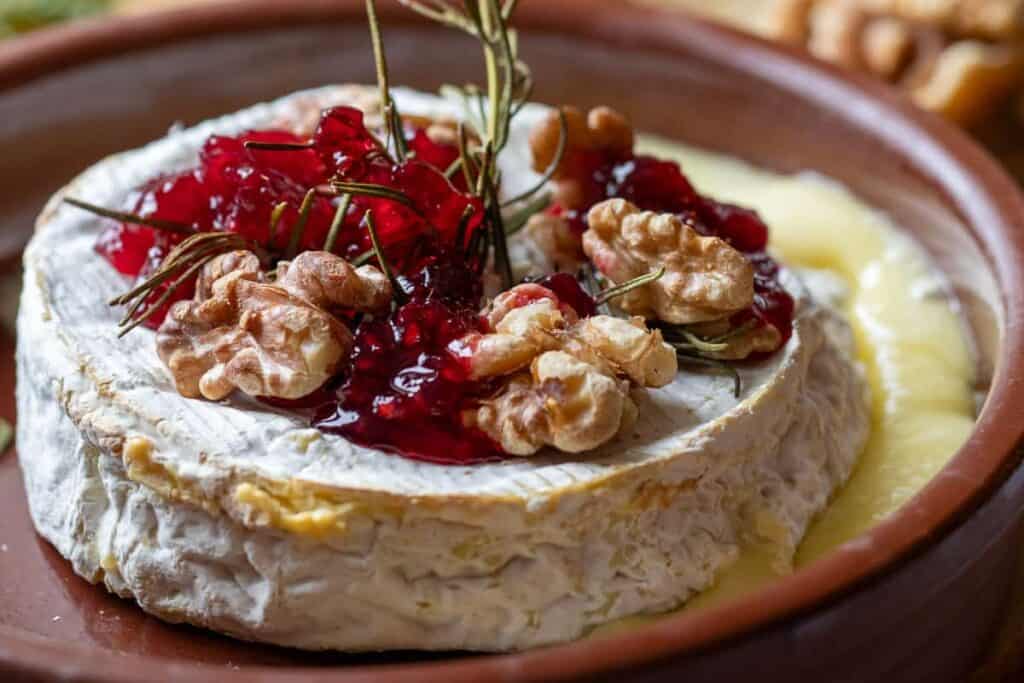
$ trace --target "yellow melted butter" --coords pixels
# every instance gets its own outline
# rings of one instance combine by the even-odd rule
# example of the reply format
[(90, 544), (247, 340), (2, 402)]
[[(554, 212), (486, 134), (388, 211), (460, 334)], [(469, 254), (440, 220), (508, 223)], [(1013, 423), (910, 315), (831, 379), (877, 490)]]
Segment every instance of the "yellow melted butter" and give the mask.
[[(756, 209), (769, 225), (771, 249), (789, 265), (830, 270), (844, 279), (850, 288), (845, 312), (854, 330), (858, 358), (864, 365), (871, 392), (871, 437), (850, 479), (808, 531), (795, 557), (795, 567), (807, 564), (885, 518), (917, 492), (942, 468), (966, 439), (974, 423), (973, 358), (962, 324), (922, 250), (897, 231), (885, 216), (836, 183), (814, 174), (778, 175), (739, 161), (653, 138), (641, 139), (640, 149), (679, 162), (698, 190), (721, 200)], [(711, 605), (755, 589), (778, 575), (770, 548), (746, 548), (735, 564), (718, 577), (715, 585), (689, 602), (688, 607)]]
[(343, 536), (347, 531), (349, 518), (360, 511), (360, 504), (349, 502), (338, 502), (319, 496), (307, 490), (295, 490), (299, 487), (289, 486), (284, 490), (275, 492), (253, 483), (243, 482), (235, 487), (233, 497), (236, 502), (260, 513), (270, 526), (299, 535), (305, 535), (322, 540), (333, 535)]

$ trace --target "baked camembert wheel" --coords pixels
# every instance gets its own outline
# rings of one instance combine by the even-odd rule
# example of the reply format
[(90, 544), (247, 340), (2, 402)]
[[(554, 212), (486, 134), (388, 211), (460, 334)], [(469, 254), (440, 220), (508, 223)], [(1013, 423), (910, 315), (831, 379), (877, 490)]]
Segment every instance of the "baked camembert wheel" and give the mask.
[(670, 610), (711, 584), (748, 544), (767, 544), (781, 565), (789, 562), (809, 523), (849, 475), (869, 432), (865, 386), (851, 355), (844, 321), (767, 254), (768, 231), (755, 213), (699, 195), (674, 163), (634, 154), (631, 124), (612, 109), (550, 109), (524, 102), (530, 74), (515, 57), (502, 15), (453, 14), (445, 21), (495, 38), (482, 41), (488, 59), (511, 67), (489, 71), (498, 99), (465, 109), (457, 101), (475, 91), (440, 97), (399, 89), (341, 86), (303, 92), (196, 126), (98, 163), (57, 194), (44, 211), (27, 254), (18, 335), (19, 452), (34, 523), (82, 575), (169, 621), (184, 621), (247, 639), (311, 649), (519, 649), (571, 639), (619, 617)]

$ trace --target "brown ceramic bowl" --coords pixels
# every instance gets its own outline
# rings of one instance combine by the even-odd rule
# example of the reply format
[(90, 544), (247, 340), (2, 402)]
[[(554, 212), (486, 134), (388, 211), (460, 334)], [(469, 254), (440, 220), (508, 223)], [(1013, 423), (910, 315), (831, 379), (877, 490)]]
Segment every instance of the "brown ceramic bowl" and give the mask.
[[(630, 113), (639, 127), (721, 151), (785, 172), (812, 167), (838, 179), (893, 216), (927, 248), (952, 282), (978, 347), (979, 393), (987, 396), (974, 433), (948, 466), (904, 508), (856, 541), (756, 594), (707, 610), (689, 611), (607, 638), (504, 656), (318, 655), (240, 643), (193, 629), (166, 625), (77, 578), (49, 546), (35, 537), (27, 518), (15, 459), (8, 453), (0, 464), (0, 674), (27, 679), (212, 683), (384, 680), (413, 681), (539, 680), (588, 677), (608, 679), (720, 681), (743, 675), (765, 681), (957, 680), (978, 661), (1006, 603), (1024, 488), (1017, 447), (1024, 430), (1018, 407), (1024, 402), (1024, 198), (998, 167), (963, 135), (880, 85), (836, 71), (791, 52), (695, 20), (623, 7), (618, 3), (527, 0), (520, 9), (523, 49), (539, 78), (538, 99), (589, 105), (605, 102)], [(372, 81), (373, 71), (360, 2), (261, 0), (67, 27), (0, 46), (0, 249), (18, 250), (45, 198), (82, 168), (109, 152), (135, 146), (163, 133), (174, 121), (192, 122), (297, 89), (334, 81)], [(388, 4), (382, 8), (394, 81), (424, 88), (479, 78), (474, 49), (459, 37)], [(0, 366), (0, 415), (13, 416), (11, 346), (6, 339)]]

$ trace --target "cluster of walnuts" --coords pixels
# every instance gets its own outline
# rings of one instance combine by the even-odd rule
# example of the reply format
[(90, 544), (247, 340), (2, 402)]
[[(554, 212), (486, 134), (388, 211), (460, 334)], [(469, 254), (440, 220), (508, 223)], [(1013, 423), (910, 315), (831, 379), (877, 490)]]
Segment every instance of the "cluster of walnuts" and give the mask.
[(483, 312), (491, 332), (471, 334), (453, 343), (450, 351), (465, 360), (474, 379), (507, 378), (504, 390), (465, 416), (466, 422), (483, 430), (512, 455), (531, 455), (548, 444), (564, 452), (581, 452), (600, 446), (634, 423), (636, 408), (629, 396), (629, 386), (660, 387), (670, 383), (677, 373), (676, 351), (663, 341), (660, 331), (648, 329), (641, 317), (627, 319), (604, 315), (595, 315), (580, 319), (572, 308), (564, 304), (552, 290), (536, 284), (520, 284), (498, 295)]
[[(339, 308), (378, 315), (387, 311), (393, 294), (388, 278), (373, 266), (352, 267), (346, 260), (326, 252), (303, 252), (292, 261), (280, 263), (272, 276), (263, 270), (258, 256), (250, 251), (234, 251), (217, 256), (201, 269), (194, 299), (174, 304), (157, 334), (157, 354), (172, 373), (179, 394), (219, 401), (237, 390), (253, 396), (298, 399), (316, 390), (340, 369), (352, 350), (352, 333), (332, 312)], [(662, 387), (673, 379), (677, 370), (676, 351), (638, 317), (628, 319), (599, 315), (581, 318), (550, 289), (534, 284), (522, 284), (500, 294), (480, 313), (488, 320), (488, 333), (474, 333), (453, 342), (449, 352), (463, 359), (473, 379), (505, 379), (503, 391), (464, 416), (466, 422), (485, 431), (510, 454), (529, 456), (548, 444), (566, 452), (580, 452), (599, 446), (633, 423), (637, 411), (629, 396), (630, 386)]]
[[(452, 343), (447, 351), (462, 360), (472, 379), (497, 383), (499, 391), (462, 415), (463, 422), (488, 434), (509, 454), (528, 456), (547, 446), (573, 454), (597, 448), (634, 423), (638, 411), (629, 393), (633, 387), (665, 387), (678, 372), (676, 351), (647, 320), (706, 328), (714, 333), (734, 313), (752, 305), (754, 270), (746, 258), (723, 240), (701, 235), (672, 215), (642, 211), (625, 200), (613, 198), (589, 209), (588, 229), (580, 239), (560, 218), (546, 213), (533, 217), (529, 233), (556, 256), (578, 264), (587, 257), (613, 286), (662, 269), (663, 277), (627, 292), (615, 302), (623, 316), (593, 315), (582, 318), (550, 288), (526, 282), (499, 294), (479, 313), (487, 321), (486, 332), (468, 334)], [(217, 256), (202, 267), (193, 299), (174, 304), (157, 334), (157, 350), (182, 396), (221, 400), (237, 390), (253, 396), (297, 399), (312, 393), (343, 368), (353, 349), (353, 334), (336, 314), (343, 310), (375, 315), (388, 313), (394, 292), (387, 276), (374, 266), (353, 267), (343, 258), (321, 251), (304, 252), (268, 271), (252, 251), (233, 251)], [(633, 145), (633, 129), (624, 117), (605, 107), (584, 113), (566, 107), (568, 156), (580, 149), (629, 153)], [(563, 126), (555, 112), (530, 136), (535, 167), (552, 164)], [(584, 209), (583, 191), (567, 169), (557, 168), (552, 176), (560, 205)], [(739, 335), (721, 358), (739, 358), (779, 340)], [(431, 133), (440, 137), (455, 134), (448, 122), (432, 122)]]
[[(718, 337), (729, 331), (728, 317), (751, 306), (754, 296), (754, 269), (747, 258), (723, 239), (702, 235), (673, 214), (642, 211), (625, 199), (609, 199), (592, 206), (587, 213), (587, 229), (581, 236), (575, 233), (564, 214), (541, 213), (533, 216), (527, 224), (526, 235), (546, 256), (553, 269), (574, 272), (587, 259), (614, 286), (664, 268), (663, 275), (653, 282), (633, 289), (615, 300), (615, 306), (628, 314), (688, 327), (699, 336)], [(560, 109), (568, 130), (561, 163), (551, 176), (555, 187), (554, 200), (565, 209), (585, 209), (581, 190), (566, 163), (578, 152), (603, 152), (615, 156), (633, 151), (634, 132), (626, 117), (607, 107), (596, 107), (585, 114), (570, 106)], [(742, 359), (755, 352), (775, 350), (782, 338), (778, 330), (768, 324), (728, 335), (727, 348), (707, 354), (725, 360)], [(563, 127), (558, 112), (553, 112), (539, 122), (529, 137), (534, 169), (539, 172), (549, 167), (554, 159)]]

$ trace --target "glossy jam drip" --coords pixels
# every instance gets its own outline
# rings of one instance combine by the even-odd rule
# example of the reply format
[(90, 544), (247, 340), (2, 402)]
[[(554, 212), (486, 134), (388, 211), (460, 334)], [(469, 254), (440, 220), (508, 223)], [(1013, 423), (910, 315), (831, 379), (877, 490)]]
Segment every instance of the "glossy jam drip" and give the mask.
[(481, 432), (463, 425), (461, 412), (472, 407), (495, 387), (470, 379), (464, 362), (447, 350), (450, 343), (468, 333), (486, 331), (486, 322), (477, 313), (480, 293), (479, 278), (468, 273), (465, 265), (449, 253), (435, 252), (422, 258), (420, 268), (401, 280), (409, 300), (386, 317), (363, 322), (358, 329), (349, 372), (332, 401), (321, 406), (314, 418), (314, 425), (324, 431), (338, 433), (355, 442), (432, 462), (455, 464), (477, 463), (503, 457), (500, 448)]
[(567, 304), (581, 317), (588, 317), (596, 314), (597, 307), (593, 298), (582, 287), (579, 281), (574, 276), (560, 272), (551, 274), (539, 280), (538, 284), (554, 292), (561, 302)]

